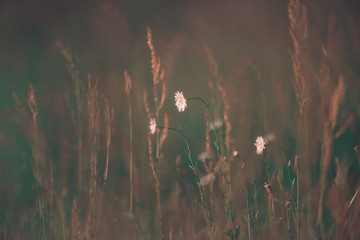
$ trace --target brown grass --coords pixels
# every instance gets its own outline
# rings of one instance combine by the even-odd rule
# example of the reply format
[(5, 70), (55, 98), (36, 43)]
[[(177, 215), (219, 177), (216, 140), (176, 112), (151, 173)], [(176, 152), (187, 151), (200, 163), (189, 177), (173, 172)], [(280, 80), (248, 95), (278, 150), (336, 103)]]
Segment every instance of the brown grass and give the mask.
[[(199, 50), (197, 45), (186, 49), (187, 36), (192, 41), (192, 35), (181, 31), (175, 35), (184, 45), (184, 52), (172, 54), (174, 43), (167, 44), (159, 28), (143, 28), (142, 47), (135, 46), (136, 54), (148, 47), (148, 60), (127, 67), (123, 75), (114, 70), (103, 81), (88, 79), (87, 84), (81, 78), (77, 57), (59, 41), (54, 42), (66, 67), (64, 72), (74, 86), (70, 89), (61, 89), (62, 98), (49, 97), (48, 85), (30, 84), (23, 100), (14, 93), (15, 112), (8, 111), (14, 115), (19, 130), (12, 139), (7, 129), (0, 132), (0, 143), (18, 150), (23, 162), (9, 166), (1, 172), (12, 184), (1, 183), (0, 202), (6, 207), (0, 209), (0, 239), (231, 239), (357, 239), (360, 234), (360, 190), (359, 173), (360, 157), (359, 138), (358, 73), (349, 58), (358, 59), (358, 49), (348, 53), (346, 45), (356, 43), (355, 24), (343, 29), (348, 19), (339, 17), (335, 3), (327, 13), (320, 3), (289, 0), (282, 17), (290, 19), (288, 25), (284, 25), (290, 50), (282, 49), (286, 57), (283, 66), (265, 63), (273, 50), (257, 51), (234, 46), (234, 53), (228, 55), (227, 46), (217, 47), (211, 39)], [(171, 93), (178, 90), (190, 97), (185, 112), (177, 112)], [(259, 135), (269, 135), (277, 136), (268, 141), (262, 155), (256, 155), (254, 140)], [(153, 117), (159, 129), (151, 136), (148, 124)], [(179, 75), (170, 76), (166, 66), (176, 66)], [(221, 120), (223, 124), (212, 131), (213, 120)], [(200, 33), (208, 38), (214, 25)], [(259, 16), (257, 20), (263, 22), (274, 15)], [(199, 159), (193, 157), (204, 150), (207, 156)], [(163, 62), (162, 59), (176, 59), (179, 64)], [(51, 121), (55, 111), (58, 117), (56, 127)], [(12, 179), (8, 171), (22, 171)], [(92, 76), (102, 75), (100, 66)], [(187, 68), (187, 62), (199, 64)], [(262, 30), (256, 27), (256, 36)], [(272, 47), (273, 42), (269, 41), (266, 46)], [(225, 17), (224, 22), (235, 20)], [(244, 52), (252, 56), (241, 56)]]

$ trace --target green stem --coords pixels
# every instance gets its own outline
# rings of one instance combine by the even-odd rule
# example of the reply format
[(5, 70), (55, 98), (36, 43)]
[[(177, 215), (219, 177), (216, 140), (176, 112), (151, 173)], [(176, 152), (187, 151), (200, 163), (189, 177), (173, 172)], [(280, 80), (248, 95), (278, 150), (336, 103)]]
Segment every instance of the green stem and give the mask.
[[(205, 106), (210, 119), (215, 131), (216, 141), (219, 157), (221, 156), (220, 142), (219, 139), (217, 128), (214, 123), (212, 115), (210, 111), (208, 103), (203, 99), (199, 97), (191, 97), (185, 100), (188, 100), (186, 101), (194, 100), (198, 100), (202, 102)], [(219, 159), (220, 161), (220, 158)]]
[(186, 137), (185, 136), (179, 129), (171, 127), (167, 127), (157, 126), (158, 129), (168, 129), (176, 132), (181, 135), (181, 136), (185, 142), (187, 147), (188, 153), (187, 153), (189, 157), (193, 171), (195, 171), (195, 166), (192, 160), (190, 146), (189, 148), (189, 143)]
[[(216, 141), (216, 145), (218, 157), (218, 160), (221, 161), (223, 160), (221, 156), (221, 149), (219, 137), (218, 130), (214, 123), (213, 117), (211, 113), (209, 108), (209, 104), (203, 99), (199, 97), (191, 97), (185, 100), (188, 100), (186, 101), (194, 100), (198, 100), (204, 104), (205, 106), (209, 117), (212, 125), (213, 125), (215, 133)], [(234, 221), (233, 217), (231, 204), (228, 201), (227, 206), (230, 212), (230, 222), (232, 226), (232, 229), (234, 238), (236, 238), (236, 233)], [(229, 187), (228, 186), (224, 186), (227, 187)], [(224, 184), (226, 185), (226, 183)], [(221, 171), (222, 173), (222, 170)]]
[[(300, 191), (300, 182), (299, 167), (298, 163), (299, 165), (298, 159), (294, 160), (296, 161), (295, 166), (296, 164), (296, 172), (297, 180), (296, 178), (297, 184), (297, 202), (296, 207), (297, 205), (296, 212), (296, 216), (297, 220), (296, 227), (297, 239), (299, 239), (299, 217)], [(296, 153), (295, 158), (298, 158), (299, 147), (300, 133), (302, 121), (302, 110), (300, 107), (300, 114), (298, 126), (297, 141), (296, 149)]]
[(297, 202), (296, 215), (297, 221), (296, 225), (297, 239), (299, 239), (299, 210), (300, 204), (299, 206), (300, 202), (300, 178), (298, 164), (300, 163), (297, 163), (296, 170), (297, 180), (296, 178), (297, 184)]
[[(191, 165), (190, 167), (198, 180), (199, 180), (199, 176), (196, 170), (195, 166), (193, 162), (190, 148), (189, 143), (186, 137), (185, 136), (179, 129), (171, 127), (167, 127), (157, 126), (158, 129), (168, 129), (176, 132), (181, 135), (181, 136), (186, 144), (188, 152), (187, 154), (190, 160)], [(206, 210), (204, 204), (203, 194), (199, 181), (197, 181), (197, 184), (199, 191), (201, 203), (203, 214), (205, 216), (203, 216), (207, 224), (209, 229), (211, 229), (210, 226), (210, 222), (208, 218), (206, 218)]]

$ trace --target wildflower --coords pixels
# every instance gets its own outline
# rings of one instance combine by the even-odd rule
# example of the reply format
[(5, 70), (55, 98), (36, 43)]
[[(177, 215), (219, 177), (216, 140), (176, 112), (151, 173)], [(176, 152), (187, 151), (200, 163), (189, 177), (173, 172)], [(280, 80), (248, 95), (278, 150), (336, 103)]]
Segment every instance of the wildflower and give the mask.
[(153, 118), (151, 119), (150, 120), (149, 126), (150, 130), (150, 133), (153, 135), (155, 133), (157, 125), (156, 126), (156, 122), (154, 118)]
[(216, 177), (215, 176), (213, 173), (210, 173), (200, 178), (200, 186), (202, 186), (203, 187), (208, 185), (215, 180)]
[(211, 158), (210, 154), (209, 153), (205, 151), (206, 152), (203, 152), (198, 155), (198, 159), (203, 162), (204, 161)]
[(223, 123), (224, 122), (220, 119), (218, 119), (214, 121), (214, 125), (212, 124), (210, 124), (209, 128), (211, 131), (215, 130), (216, 127), (217, 129), (221, 127)]
[(234, 150), (233, 153), (233, 157), (235, 158), (239, 157), (239, 155), (238, 151)]
[(182, 92), (177, 91), (175, 94), (175, 104), (179, 112), (183, 112), (187, 106), (186, 99), (183, 94)]
[(273, 141), (276, 140), (276, 135), (274, 133), (270, 133), (265, 136), (264, 135), (264, 140), (268, 145), (268, 143)]
[(256, 152), (258, 155), (262, 154), (262, 153), (265, 148), (265, 142), (262, 136), (260, 136), (256, 138), (256, 141), (254, 145), (256, 146)]

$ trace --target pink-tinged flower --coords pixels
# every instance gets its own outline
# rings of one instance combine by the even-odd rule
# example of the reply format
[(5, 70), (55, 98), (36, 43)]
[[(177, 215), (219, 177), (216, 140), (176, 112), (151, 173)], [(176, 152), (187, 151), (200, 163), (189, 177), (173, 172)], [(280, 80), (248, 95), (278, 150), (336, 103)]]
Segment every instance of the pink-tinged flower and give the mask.
[(215, 181), (216, 177), (215, 174), (211, 173), (210, 173), (206, 175), (201, 177), (200, 180), (200, 186), (204, 187)]
[(265, 142), (262, 136), (260, 136), (256, 138), (256, 141), (254, 145), (256, 146), (256, 152), (258, 155), (262, 154), (262, 153), (265, 148)]
[(187, 106), (186, 99), (184, 96), (182, 92), (177, 91), (175, 94), (174, 100), (175, 98), (175, 104), (179, 112), (183, 112)]
[(239, 157), (239, 155), (238, 151), (234, 150), (233, 153), (233, 157), (235, 158)]
[(155, 133), (157, 125), (156, 126), (156, 122), (154, 118), (153, 118), (151, 119), (150, 120), (149, 126), (150, 132), (152, 135)]

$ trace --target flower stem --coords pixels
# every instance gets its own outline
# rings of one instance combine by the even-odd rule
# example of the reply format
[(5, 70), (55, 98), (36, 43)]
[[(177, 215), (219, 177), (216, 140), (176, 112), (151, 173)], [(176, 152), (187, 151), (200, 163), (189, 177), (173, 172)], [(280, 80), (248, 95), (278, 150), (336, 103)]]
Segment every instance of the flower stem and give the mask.
[(178, 129), (177, 128), (169, 127), (157, 126), (158, 129), (168, 129), (176, 132), (181, 135), (181, 136), (185, 142), (187, 147), (188, 153), (187, 153), (189, 157), (191, 165), (193, 169), (194, 172), (195, 170), (195, 166), (192, 159), (191, 155), (191, 151), (189, 145), (189, 143), (187, 139), (183, 133)]
[(297, 205), (296, 212), (296, 220), (297, 218), (296, 226), (296, 230), (297, 238), (295, 239), (300, 239), (299, 236), (299, 220), (300, 194), (300, 177), (299, 173), (298, 160), (299, 146), (300, 136), (302, 124), (302, 119), (303, 109), (302, 109), (305, 102), (304, 101), (302, 105), (300, 108), (300, 114), (298, 126), (297, 140), (296, 149), (295, 161), (296, 171), (297, 192), (297, 196), (296, 207)]
[[(218, 156), (218, 160), (222, 168), (223, 164), (222, 165), (224, 158), (223, 160), (222, 155), (219, 137), (218, 130), (214, 123), (213, 117), (210, 111), (209, 104), (203, 98), (197, 97), (191, 97), (186, 99), (187, 101), (194, 100), (198, 100), (204, 104), (206, 108), (209, 117), (212, 125), (214, 127), (216, 142), (216, 151)], [(232, 227), (232, 231), (234, 238), (237, 238), (236, 233), (234, 221), (232, 211), (231, 202), (231, 198), (227, 197), (230, 195), (231, 189), (230, 191), (231, 186), (229, 186), (229, 184), (224, 181), (224, 185), (225, 189), (229, 189), (226, 195), (226, 202), (227, 208), (230, 213), (230, 222)], [(222, 176), (224, 176), (222, 169), (221, 170), (220, 171)], [(200, 186), (198, 182), (199, 188), (200, 190)], [(227, 216), (229, 216), (228, 213)]]
[(209, 229), (211, 229), (210, 225), (210, 221), (209, 218), (206, 217), (206, 210), (204, 205), (204, 201), (203, 194), (199, 181), (199, 179), (200, 179), (193, 161), (192, 158), (191, 152), (188, 140), (187, 139), (183, 133), (178, 129), (177, 128), (169, 127), (157, 126), (158, 129), (166, 129), (174, 131), (181, 135), (181, 136), (186, 144), (188, 152), (187, 153), (188, 156), (190, 160), (191, 166), (189, 166), (192, 170), (197, 179), (197, 184), (200, 196), (202, 211), (203, 217)]
[(185, 100), (188, 100), (186, 101), (194, 100), (198, 100), (202, 102), (205, 106), (210, 119), (215, 131), (216, 140), (218, 155), (219, 153), (219, 158), (221, 155), (220, 143), (219, 138), (217, 128), (214, 123), (212, 115), (209, 109), (209, 105), (208, 104), (205, 100), (199, 97), (191, 97)]

